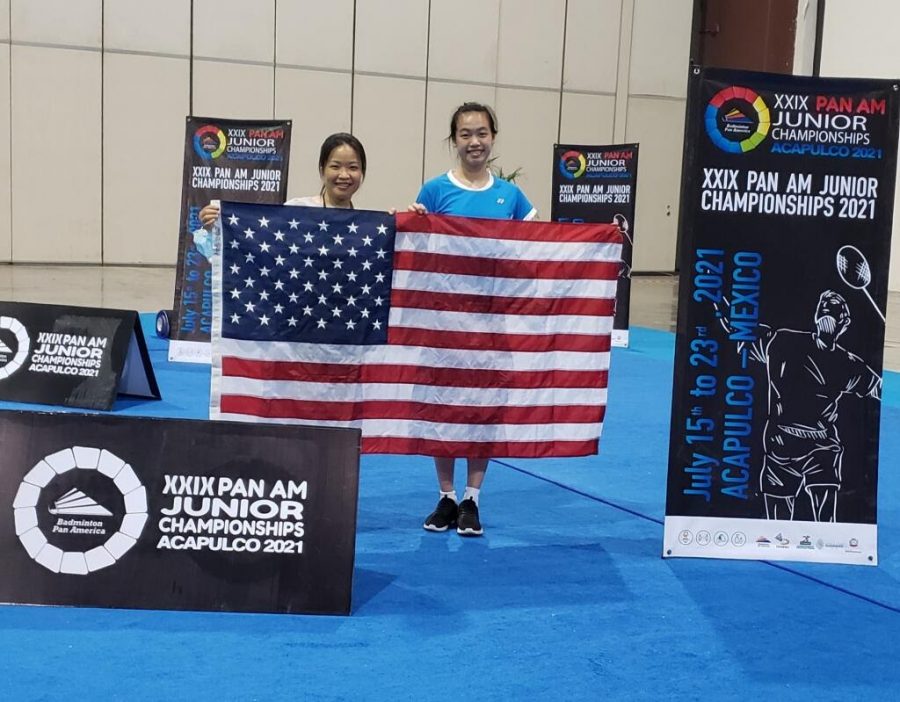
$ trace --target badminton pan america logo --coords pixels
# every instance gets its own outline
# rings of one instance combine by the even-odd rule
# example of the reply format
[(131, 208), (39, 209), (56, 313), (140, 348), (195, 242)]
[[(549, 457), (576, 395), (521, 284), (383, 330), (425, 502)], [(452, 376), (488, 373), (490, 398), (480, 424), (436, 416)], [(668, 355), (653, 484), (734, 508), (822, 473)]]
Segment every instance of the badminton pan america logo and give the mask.
[(570, 150), (561, 155), (559, 162), (559, 169), (562, 175), (568, 179), (572, 180), (580, 178), (586, 171), (587, 163), (585, 156), (578, 151)]
[(754, 149), (765, 139), (770, 129), (771, 119), (769, 108), (757, 93), (747, 88), (732, 86), (720, 91), (711, 99), (707, 106), (704, 119), (706, 131), (712, 142), (719, 148), (730, 153), (745, 153)]
[(30, 348), (30, 338), (24, 325), (16, 319), (8, 316), (0, 316), (0, 380), (6, 379), (20, 369), (27, 359)]
[(193, 137), (193, 146), (196, 153), (202, 158), (206, 160), (216, 159), (225, 152), (227, 145), (227, 139), (224, 133), (219, 127), (212, 125), (205, 125), (197, 130)]
[(130, 465), (114, 454), (104, 449), (80, 446), (73, 446), (46, 456), (35, 464), (22, 480), (13, 503), (15, 531), (22, 545), (33, 560), (54, 573), (76, 575), (86, 575), (115, 564), (137, 543), (148, 520), (148, 507), (146, 490)]

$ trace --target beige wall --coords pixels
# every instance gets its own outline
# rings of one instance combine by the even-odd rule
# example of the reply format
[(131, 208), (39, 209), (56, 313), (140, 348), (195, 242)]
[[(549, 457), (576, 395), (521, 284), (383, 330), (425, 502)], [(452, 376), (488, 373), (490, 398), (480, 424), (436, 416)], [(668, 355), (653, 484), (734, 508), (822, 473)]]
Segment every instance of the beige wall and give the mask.
[(637, 270), (673, 269), (685, 93), (692, 0), (234, 0), (0, 0), (0, 261), (83, 262), (172, 264), (176, 255), (185, 115), (292, 119), (294, 126), (289, 192), (293, 197), (318, 191), (316, 164), (319, 144), (329, 132), (352, 129), (365, 142), (369, 158), (369, 177), (357, 204), (373, 208), (402, 207), (414, 200), (422, 181), (453, 164), (445, 139), (451, 110), (463, 100), (485, 101), (497, 108), (501, 131), (495, 154), (504, 170), (522, 169), (521, 185), (546, 219), (550, 212), (551, 149), (554, 142), (641, 142), (641, 158), (635, 260)]
[[(900, 4), (893, 0), (866, 0), (865, 4), (852, 0), (827, 0), (825, 6), (820, 71), (821, 76), (900, 79), (900, 52), (896, 51), (897, 29), (900, 24)], [(900, 206), (895, 193), (894, 216), (889, 286), (889, 290), (900, 290)]]

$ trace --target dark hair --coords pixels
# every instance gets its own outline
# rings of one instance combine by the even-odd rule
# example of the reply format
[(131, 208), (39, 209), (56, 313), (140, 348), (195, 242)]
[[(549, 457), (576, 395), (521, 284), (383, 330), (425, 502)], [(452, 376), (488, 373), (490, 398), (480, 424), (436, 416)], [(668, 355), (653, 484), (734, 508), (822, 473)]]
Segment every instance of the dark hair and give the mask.
[(332, 152), (340, 146), (346, 145), (352, 148), (356, 153), (359, 159), (362, 173), (364, 177), (366, 173), (366, 154), (362, 143), (354, 136), (348, 133), (334, 133), (327, 137), (323, 142), (320, 150), (319, 163), (319, 168), (320, 172), (324, 171), (325, 166)]
[(456, 109), (451, 118), (449, 139), (451, 142), (455, 140), (458, 118), (463, 114), (473, 112), (479, 112), (485, 114), (488, 120), (490, 129), (492, 136), (496, 136), (498, 131), (497, 124), (497, 119), (492, 109), (488, 106), (480, 103), (472, 102), (465, 102)]

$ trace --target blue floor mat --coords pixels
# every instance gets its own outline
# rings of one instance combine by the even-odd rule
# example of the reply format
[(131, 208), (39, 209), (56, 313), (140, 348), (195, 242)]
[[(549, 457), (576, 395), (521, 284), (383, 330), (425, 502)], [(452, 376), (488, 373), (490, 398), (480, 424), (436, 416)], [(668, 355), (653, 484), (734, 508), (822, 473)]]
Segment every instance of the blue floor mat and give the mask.
[[(900, 409), (897, 374), (886, 374), (882, 419), (879, 568), (660, 558), (674, 335), (634, 328), (630, 348), (614, 350), (609, 409), (599, 456), (581, 459), (507, 460), (491, 465), (481, 502), (486, 537), (474, 540), (422, 531), (421, 522), (436, 500), (432, 462), (420, 457), (366, 456), (362, 459), (353, 612), (350, 617), (286, 616), (0, 606), (0, 698), (12, 700), (55, 700), (64, 695), (106, 700), (416, 700), (469, 695), (481, 700), (715, 699), (742, 700), (761, 695), (777, 699), (892, 699), (900, 685), (893, 645), (900, 627), (900, 520), (896, 471)], [(208, 367), (166, 363), (164, 342), (150, 337), (163, 402), (119, 400), (114, 411), (134, 415), (204, 417), (208, 401)]]

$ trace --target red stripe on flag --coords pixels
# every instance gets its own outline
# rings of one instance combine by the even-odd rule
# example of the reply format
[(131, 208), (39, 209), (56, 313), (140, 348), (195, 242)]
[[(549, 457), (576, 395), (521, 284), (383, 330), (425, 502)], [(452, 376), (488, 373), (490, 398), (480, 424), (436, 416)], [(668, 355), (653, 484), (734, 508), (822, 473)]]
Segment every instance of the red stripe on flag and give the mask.
[(393, 260), (394, 269), (449, 274), (457, 274), (500, 278), (600, 280), (617, 280), (621, 266), (621, 262), (577, 261), (545, 261), (498, 259), (404, 251), (396, 251)]
[(607, 298), (534, 298), (417, 291), (394, 288), (391, 295), (391, 305), (395, 307), (490, 314), (557, 315), (613, 316), (615, 308), (615, 300)]
[(514, 334), (500, 334), (481, 332), (453, 332), (391, 326), (388, 332), (388, 344), (394, 344), (435, 348), (451, 348), (465, 350), (481, 350), (535, 352), (564, 351), (593, 352), (605, 352), (610, 350), (610, 335), (574, 335), (562, 334), (540, 335)]
[(262, 380), (330, 383), (372, 383), (413, 384), (448, 387), (488, 388), (499, 387), (519, 389), (540, 388), (602, 388), (607, 386), (608, 371), (543, 370), (529, 371), (443, 368), (423, 366), (376, 364), (367, 365), (310, 363), (281, 361), (264, 361), (226, 357), (222, 358), (222, 374), (226, 377), (240, 377)]
[(362, 437), (362, 453), (397, 454), (411, 454), (440, 457), (493, 458), (505, 458), (577, 457), (598, 454), (598, 440), (570, 441), (561, 440), (540, 442), (485, 442), (481, 443), (436, 441), (432, 440), (383, 437)]
[(603, 405), (587, 406), (465, 406), (416, 402), (370, 400), (359, 402), (342, 402), (261, 398), (252, 396), (223, 394), (221, 398), (221, 411), (230, 414), (240, 414), (272, 419), (286, 419), (329, 421), (348, 421), (370, 419), (414, 420), (446, 424), (516, 424), (597, 423), (603, 420), (605, 409)]
[(539, 227), (532, 224), (519, 221), (493, 220), (457, 217), (446, 215), (418, 215), (410, 213), (398, 213), (396, 217), (397, 231), (435, 233), (457, 236), (524, 241), (544, 241), (556, 243), (576, 242), (589, 243), (622, 243), (622, 234), (615, 224), (578, 224), (541, 222)]

